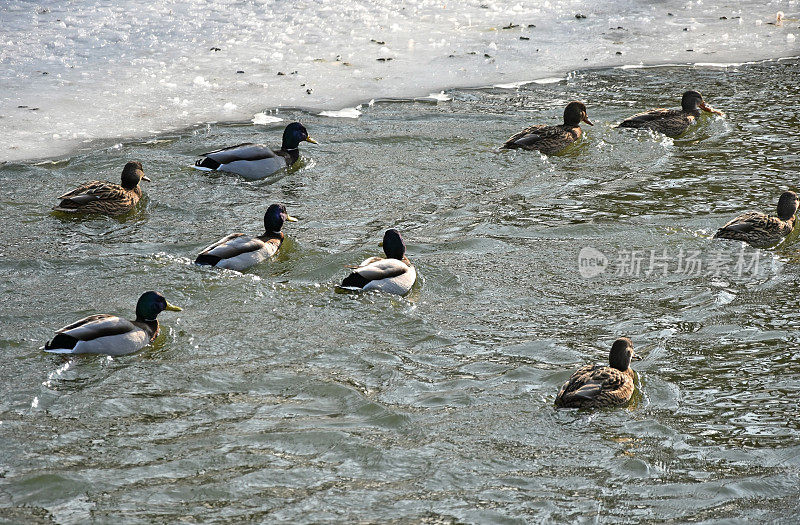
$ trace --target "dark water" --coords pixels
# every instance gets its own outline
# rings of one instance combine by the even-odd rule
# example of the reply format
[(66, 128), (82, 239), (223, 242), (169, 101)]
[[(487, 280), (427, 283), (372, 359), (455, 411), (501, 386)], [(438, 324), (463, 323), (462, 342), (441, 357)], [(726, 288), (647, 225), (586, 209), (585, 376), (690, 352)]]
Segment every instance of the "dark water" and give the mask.
[[(59, 161), (0, 166), (2, 231), (0, 267), (3, 380), (0, 395), (0, 522), (114, 523), (237, 522), (347, 523), (714, 522), (793, 521), (798, 513), (800, 354), (798, 348), (800, 255), (795, 245), (760, 251), (709, 239), (718, 226), (746, 209), (772, 211), (782, 190), (798, 188), (800, 108), (798, 62), (792, 60), (724, 69), (674, 68), (577, 72), (561, 83), (508, 90), (455, 90), (452, 102), (385, 102), (366, 109), (359, 120), (323, 118), (292, 109), (279, 116), (302, 120), (321, 145), (304, 147), (302, 167), (259, 183), (205, 174), (188, 167), (200, 151), (245, 141), (276, 141), (283, 126), (215, 125), (147, 142), (108, 143)], [(132, 356), (60, 358), (39, 350), (55, 329), (94, 311), (133, 316), (135, 300), (143, 290), (157, 289), (185, 311), (161, 314), (162, 334), (152, 347)], [(644, 360), (637, 363), (638, 389), (629, 408), (591, 412), (553, 409), (560, 384), (582, 363), (606, 360), (609, 345), (619, 335), (630, 335)], [(56, 196), (87, 178), (116, 178), (125, 160), (140, 159), (152, 180), (142, 209), (125, 219), (64, 220), (48, 213)], [(201, 248), (230, 231), (259, 232), (265, 208), (280, 201), (302, 221), (285, 226), (288, 240), (275, 259), (243, 274), (199, 268), (190, 263)], [(343, 267), (380, 252), (377, 243), (388, 226), (402, 230), (421, 278), (409, 297), (335, 294), (332, 287), (347, 273)], [(560, 156), (545, 158), (530, 152), (492, 153), (509, 134), (534, 122), (554, 122), (570, 99), (586, 100), (594, 123), (583, 141)], [(679, 140), (613, 129), (614, 122), (648, 107), (674, 105), (684, 88), (698, 88), (725, 119), (707, 118)], [(579, 272), (578, 253), (590, 246), (607, 257), (606, 273), (587, 279)]]

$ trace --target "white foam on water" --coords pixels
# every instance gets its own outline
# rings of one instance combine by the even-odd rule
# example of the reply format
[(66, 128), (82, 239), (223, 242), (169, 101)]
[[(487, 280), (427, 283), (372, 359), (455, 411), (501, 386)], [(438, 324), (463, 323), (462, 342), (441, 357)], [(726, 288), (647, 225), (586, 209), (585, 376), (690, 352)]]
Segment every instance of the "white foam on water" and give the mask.
[[(282, 107), (300, 107), (317, 113), (351, 108), (371, 99), (417, 98), (449, 88), (489, 86), (559, 78), (579, 68), (612, 67), (635, 64), (735, 63), (796, 55), (797, 1), (757, 0), (663, 0), (657, 3), (628, 0), (501, 1), (497, 0), (327, 0), (323, 2), (242, 2), (238, 0), (154, 0), (149, 2), (90, 0), (36, 3), (25, 0), (5, 0), (0, 6), (0, 161), (59, 156), (93, 139), (141, 137), (207, 122), (255, 119), (254, 114)], [(776, 25), (779, 9), (789, 13)]]

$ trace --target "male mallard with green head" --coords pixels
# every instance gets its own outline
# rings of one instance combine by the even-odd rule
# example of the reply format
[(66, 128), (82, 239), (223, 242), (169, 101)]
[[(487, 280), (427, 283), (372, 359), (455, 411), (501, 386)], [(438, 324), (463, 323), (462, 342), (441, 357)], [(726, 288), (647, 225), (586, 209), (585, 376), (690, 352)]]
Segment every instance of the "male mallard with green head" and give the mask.
[(634, 352), (632, 341), (625, 336), (616, 340), (613, 344), (609, 354), (609, 366), (601, 365), (586, 365), (577, 370), (561, 388), (556, 398), (555, 403), (557, 407), (570, 408), (587, 408), (619, 406), (627, 403), (630, 399), (634, 390), (634, 372), (630, 367), (631, 359), (639, 358)]
[(582, 102), (574, 101), (568, 104), (564, 111), (564, 124), (552, 126), (536, 125), (527, 128), (510, 137), (503, 145), (502, 149), (521, 149), (539, 151), (547, 156), (556, 153), (578, 140), (582, 135), (580, 121), (592, 125), (594, 124), (588, 119), (586, 107)]
[(259, 236), (250, 237), (242, 233), (230, 234), (204, 249), (197, 257), (195, 263), (201, 265), (209, 265), (238, 271), (242, 271), (273, 256), (281, 245), (285, 237), (281, 230), (285, 221), (296, 222), (296, 218), (289, 215), (284, 205), (276, 203), (269, 206), (264, 216), (265, 233)]
[(51, 353), (70, 354), (100, 354), (114, 356), (124, 355), (138, 351), (154, 341), (159, 331), (158, 314), (163, 311), (182, 311), (179, 307), (170, 304), (160, 293), (149, 291), (141, 295), (136, 306), (136, 319), (132, 321), (108, 314), (99, 314), (90, 316), (57, 330), (55, 337), (45, 345), (44, 350)]
[(759, 212), (749, 212), (739, 216), (730, 221), (717, 231), (713, 238), (718, 238), (744, 241), (757, 248), (765, 248), (775, 245), (791, 233), (795, 224), (799, 201), (796, 193), (787, 191), (780, 196), (777, 208), (777, 216), (772, 216)]
[(59, 212), (78, 213), (95, 213), (111, 215), (120, 215), (128, 212), (136, 206), (142, 195), (142, 191), (139, 185), (140, 180), (151, 181), (144, 175), (141, 162), (135, 161), (126, 163), (121, 176), (121, 185), (100, 181), (90, 181), (69, 192), (57, 197), (62, 201), (52, 209)]
[(651, 129), (670, 137), (675, 137), (685, 132), (688, 128), (701, 115), (700, 110), (714, 114), (723, 115), (720, 111), (713, 109), (705, 103), (701, 94), (697, 91), (690, 90), (682, 94), (681, 109), (664, 109), (660, 108), (637, 114), (621, 122), (618, 127), (624, 128)]
[(365, 260), (350, 273), (342, 282), (340, 287), (344, 289), (359, 290), (377, 290), (392, 294), (403, 295), (407, 294), (416, 281), (416, 272), (414, 267), (405, 255), (406, 248), (402, 236), (395, 228), (385, 231), (382, 244), (386, 258), (372, 257)]
[(237, 174), (249, 180), (262, 179), (282, 169), (292, 166), (299, 158), (299, 145), (301, 141), (317, 144), (315, 140), (310, 137), (305, 127), (300, 122), (292, 122), (285, 128), (280, 149), (274, 150), (265, 144), (246, 143), (202, 154), (202, 158), (196, 161), (195, 166), (208, 170), (229, 172)]

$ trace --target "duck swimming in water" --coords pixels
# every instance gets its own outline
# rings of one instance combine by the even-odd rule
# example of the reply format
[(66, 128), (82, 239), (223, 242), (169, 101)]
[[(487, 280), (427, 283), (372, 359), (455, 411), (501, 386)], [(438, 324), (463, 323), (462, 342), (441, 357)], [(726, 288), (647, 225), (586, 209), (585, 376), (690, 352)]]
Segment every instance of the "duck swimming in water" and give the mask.
[(44, 346), (45, 352), (65, 354), (100, 354), (114, 356), (129, 354), (138, 351), (154, 341), (159, 331), (158, 314), (163, 311), (182, 311), (179, 307), (170, 304), (160, 293), (149, 291), (141, 295), (136, 306), (136, 319), (131, 321), (107, 314), (99, 314), (90, 316), (57, 330), (55, 337)]
[(299, 158), (299, 144), (304, 141), (317, 144), (315, 140), (310, 137), (305, 127), (300, 122), (292, 122), (285, 128), (280, 149), (274, 150), (263, 144), (246, 143), (202, 154), (202, 158), (195, 162), (196, 167), (214, 171), (222, 171), (237, 174), (249, 180), (255, 180), (264, 178), (282, 169), (292, 166)]
[(539, 151), (547, 156), (556, 153), (578, 140), (582, 135), (580, 121), (592, 125), (594, 124), (588, 119), (586, 107), (582, 102), (574, 101), (568, 104), (564, 111), (564, 124), (554, 126), (536, 125), (527, 128), (510, 137), (503, 145), (502, 149), (522, 149)]
[(396, 229), (390, 229), (385, 232), (382, 243), (386, 258), (372, 257), (365, 260), (349, 275), (344, 279), (340, 286), (345, 289), (360, 290), (377, 290), (402, 296), (409, 292), (416, 280), (416, 271), (405, 255), (406, 248), (401, 235)]
[(777, 216), (772, 216), (759, 212), (749, 212), (739, 216), (728, 222), (715, 233), (714, 238), (718, 238), (744, 241), (757, 248), (764, 248), (772, 246), (778, 243), (791, 233), (796, 221), (796, 214), (799, 206), (798, 195), (788, 190), (780, 196), (777, 208)]
[(236, 233), (226, 236), (215, 243), (205, 248), (197, 257), (195, 263), (201, 265), (209, 265), (238, 271), (242, 271), (275, 255), (284, 240), (284, 235), (281, 230), (285, 221), (296, 222), (296, 218), (289, 215), (284, 205), (275, 203), (269, 206), (264, 216), (265, 233), (255, 237), (248, 236), (243, 233)]
[(609, 354), (609, 366), (601, 365), (586, 365), (578, 369), (561, 388), (554, 403), (557, 407), (570, 408), (585, 408), (608, 407), (623, 405), (629, 401), (634, 390), (634, 372), (630, 367), (631, 359), (638, 358), (634, 352), (632, 341), (625, 336), (616, 340), (613, 344)]
[(681, 109), (664, 109), (660, 108), (637, 114), (621, 122), (617, 127), (624, 128), (651, 129), (670, 137), (676, 137), (686, 131), (691, 124), (695, 122), (700, 115), (701, 110), (712, 114), (723, 115), (723, 113), (710, 107), (705, 103), (701, 94), (696, 91), (686, 91), (682, 96)]
[(144, 175), (142, 164), (136, 160), (126, 163), (121, 176), (121, 185), (96, 180), (85, 183), (73, 190), (58, 197), (62, 201), (52, 210), (69, 213), (94, 213), (110, 215), (121, 215), (132, 210), (140, 200), (142, 193), (139, 183), (141, 180), (150, 181), (148, 177)]

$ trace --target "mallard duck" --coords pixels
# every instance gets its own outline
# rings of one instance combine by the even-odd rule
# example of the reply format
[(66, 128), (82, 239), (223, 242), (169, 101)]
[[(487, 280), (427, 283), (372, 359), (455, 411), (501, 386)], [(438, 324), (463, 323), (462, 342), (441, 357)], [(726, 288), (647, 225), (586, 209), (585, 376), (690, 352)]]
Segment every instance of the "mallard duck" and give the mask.
[(238, 271), (242, 271), (271, 257), (276, 253), (283, 241), (284, 235), (281, 230), (285, 221), (296, 222), (296, 218), (289, 215), (284, 205), (275, 203), (269, 206), (264, 216), (265, 233), (259, 236), (253, 237), (247, 236), (243, 233), (236, 233), (226, 236), (215, 243), (205, 248), (198, 256), (195, 263), (202, 265), (209, 265)]
[(143, 193), (139, 185), (140, 180), (151, 181), (148, 177), (144, 175), (142, 164), (136, 160), (126, 163), (121, 176), (121, 185), (100, 181), (93, 181), (87, 182), (75, 189), (58, 197), (62, 201), (52, 209), (61, 212), (75, 213), (79, 212), (90, 213), (98, 213), (110, 215), (120, 215), (128, 212), (138, 203)]
[(581, 121), (593, 126), (587, 115), (586, 107), (582, 102), (574, 101), (568, 104), (564, 111), (564, 124), (553, 126), (536, 125), (527, 128), (512, 136), (503, 144), (502, 149), (514, 149), (537, 150), (544, 154), (549, 155), (556, 153), (579, 139), (583, 135), (580, 126)]
[(283, 134), (282, 145), (279, 150), (273, 150), (265, 144), (246, 143), (202, 154), (202, 158), (196, 161), (195, 165), (200, 168), (234, 173), (250, 180), (262, 179), (282, 169), (292, 166), (299, 159), (299, 145), (301, 141), (317, 144), (315, 140), (310, 137), (305, 127), (300, 122), (293, 122), (286, 127)]
[(660, 108), (637, 114), (621, 122), (617, 127), (624, 128), (651, 129), (670, 137), (675, 137), (683, 133), (700, 115), (700, 110), (721, 116), (723, 113), (710, 107), (705, 103), (701, 94), (696, 91), (686, 91), (682, 96), (681, 109), (666, 109)]
[(772, 216), (759, 212), (750, 212), (739, 216), (730, 221), (717, 231), (713, 238), (729, 239), (747, 242), (753, 246), (759, 248), (769, 247), (778, 243), (785, 237), (790, 234), (794, 227), (799, 203), (797, 194), (788, 190), (780, 196), (777, 207), (777, 216)]
[(158, 314), (163, 311), (181, 311), (182, 309), (169, 303), (160, 293), (149, 291), (141, 295), (136, 306), (136, 320), (130, 321), (113, 315), (99, 314), (90, 316), (57, 330), (55, 337), (44, 346), (46, 352), (65, 354), (101, 354), (113, 356), (123, 355), (135, 352), (153, 342), (159, 332)]
[(382, 245), (386, 258), (376, 257), (371, 257), (365, 260), (349, 275), (342, 281), (340, 288), (355, 290), (376, 290), (399, 295), (406, 295), (416, 281), (416, 271), (405, 255), (406, 248), (401, 235), (396, 229), (390, 229), (385, 232)]
[(631, 359), (639, 358), (634, 352), (632, 341), (625, 336), (614, 341), (609, 354), (609, 366), (601, 365), (586, 365), (578, 369), (561, 388), (555, 400), (556, 407), (579, 408), (617, 406), (627, 403), (630, 399), (634, 390), (634, 372), (630, 367)]

